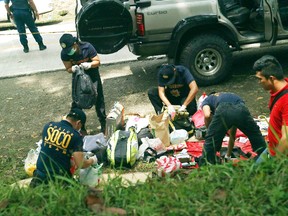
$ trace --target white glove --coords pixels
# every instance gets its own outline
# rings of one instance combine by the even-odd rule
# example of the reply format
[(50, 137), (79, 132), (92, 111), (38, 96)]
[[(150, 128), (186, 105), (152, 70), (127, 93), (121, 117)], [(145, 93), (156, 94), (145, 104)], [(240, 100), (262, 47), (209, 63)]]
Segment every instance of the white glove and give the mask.
[(176, 114), (176, 113), (175, 109), (173, 105), (169, 105), (168, 108), (168, 113), (170, 116), (172, 120), (173, 120)]
[(98, 160), (96, 155), (93, 156), (88, 159), (92, 159), (93, 161), (92, 165), (93, 165), (97, 164)]
[(85, 62), (81, 63), (81, 65), (85, 71), (86, 70), (87, 70), (91, 68), (91, 62)]
[(183, 105), (178, 109), (178, 112), (182, 112), (186, 111), (186, 107), (187, 106)]
[(73, 73), (75, 73), (78, 69), (79, 71), (79, 66), (77, 65), (73, 65), (72, 68), (71, 68)]

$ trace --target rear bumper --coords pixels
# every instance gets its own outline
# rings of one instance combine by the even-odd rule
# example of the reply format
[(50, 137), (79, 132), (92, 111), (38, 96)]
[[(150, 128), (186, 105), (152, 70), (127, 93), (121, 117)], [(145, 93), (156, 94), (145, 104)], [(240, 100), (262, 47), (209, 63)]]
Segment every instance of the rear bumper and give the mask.
[(137, 42), (133, 43), (129, 43), (128, 45), (129, 51), (136, 55), (141, 56), (147, 56), (162, 55), (166, 55), (168, 51), (169, 43), (170, 42), (158, 42), (148, 43)]

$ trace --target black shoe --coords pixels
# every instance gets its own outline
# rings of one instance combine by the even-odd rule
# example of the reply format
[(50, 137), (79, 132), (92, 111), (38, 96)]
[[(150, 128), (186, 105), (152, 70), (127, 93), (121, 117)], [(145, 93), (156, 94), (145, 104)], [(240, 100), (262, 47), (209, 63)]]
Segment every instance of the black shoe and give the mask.
[(29, 48), (27, 44), (26, 46), (22, 46), (24, 47), (23, 51), (24, 53), (28, 53), (29, 52)]
[(38, 43), (39, 45), (39, 50), (44, 50), (48, 47), (44, 45), (43, 42)]

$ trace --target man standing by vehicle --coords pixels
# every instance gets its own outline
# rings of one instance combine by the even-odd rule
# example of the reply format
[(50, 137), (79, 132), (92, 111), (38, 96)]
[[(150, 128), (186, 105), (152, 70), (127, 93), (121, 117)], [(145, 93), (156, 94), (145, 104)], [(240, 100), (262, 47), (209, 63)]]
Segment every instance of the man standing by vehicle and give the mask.
[[(270, 55), (265, 55), (259, 59), (255, 62), (253, 68), (256, 72), (256, 77), (264, 90), (270, 91), (270, 98), (269, 103), (270, 115), (268, 133), (268, 138), (269, 142), (268, 146), (269, 154), (272, 156), (278, 156), (287, 155), (288, 151), (288, 87), (288, 78), (284, 78), (283, 70), (282, 67), (276, 58)], [(261, 157), (259, 160), (261, 160), (262, 156)], [(264, 158), (264, 152), (263, 155)]]
[(197, 110), (196, 100), (195, 97), (198, 91), (198, 87), (193, 77), (188, 68), (180, 65), (176, 66), (169, 64), (161, 67), (158, 73), (158, 88), (156, 87), (151, 88), (148, 92), (148, 96), (157, 114), (161, 113), (163, 109), (163, 105), (167, 105), (169, 115), (173, 118), (176, 112), (173, 105), (180, 105), (179, 112), (188, 110), (190, 116), (194, 114)]
[[(105, 133), (106, 121), (106, 117), (104, 97), (101, 78), (100, 77), (99, 68), (100, 64), (100, 60), (94, 47), (90, 43), (86, 42), (81, 42), (75, 37), (70, 34), (63, 34), (59, 41), (62, 48), (61, 55), (61, 59), (68, 73), (72, 73), (72, 89), (74, 88), (73, 81), (75, 75), (74, 71), (75, 72), (80, 64), (84, 69), (86, 74), (88, 74), (95, 85), (97, 85), (97, 98), (95, 104), (95, 108), (101, 127), (101, 132)], [(72, 101), (72, 108), (77, 107), (76, 103)], [(82, 128), (84, 134), (87, 129)]]
[(45, 125), (43, 129), (42, 136), (42, 141), (41, 148), (36, 165), (36, 169), (33, 174), (33, 178), (30, 184), (30, 187), (35, 187), (43, 183), (46, 184), (50, 181), (56, 181), (58, 176), (64, 176), (68, 178), (72, 178), (72, 175), (70, 171), (71, 165), (71, 156), (73, 156), (77, 168), (86, 168), (97, 163), (97, 157), (93, 156), (88, 159), (84, 159), (83, 146), (83, 140), (78, 130), (84, 125), (86, 121), (86, 117), (85, 113), (81, 110), (77, 108), (70, 111), (64, 120), (62, 120), (59, 122), (50, 122)]
[(37, 19), (39, 19), (39, 15), (36, 7), (33, 0), (11, 0), (12, 4), (11, 9), (11, 11), (9, 6), (10, 0), (4, 0), (7, 13), (11, 19), (15, 22), (20, 39), (20, 41), (24, 49), (22, 50), (26, 53), (30, 52), (29, 51), (29, 49), (26, 32), (26, 26), (24, 25), (27, 25), (35, 40), (38, 44), (40, 50), (45, 50), (47, 47), (43, 44), (43, 40), (35, 24), (35, 22), (32, 15), (32, 10), (31, 12), (32, 9)]
[(216, 152), (221, 150), (222, 143), (227, 131), (230, 130), (230, 137), (228, 151), (231, 151), (234, 145), (235, 139), (236, 129), (239, 128), (250, 140), (253, 151), (259, 155), (266, 149), (266, 144), (264, 139), (256, 123), (250, 113), (243, 100), (237, 95), (232, 93), (221, 92), (219, 93), (212, 93), (204, 100), (202, 104), (202, 108), (204, 115), (205, 124), (207, 128), (207, 133), (205, 137), (205, 142), (203, 148), (203, 153), (202, 157), (200, 161), (200, 166), (205, 164), (207, 159), (207, 163), (216, 164)]

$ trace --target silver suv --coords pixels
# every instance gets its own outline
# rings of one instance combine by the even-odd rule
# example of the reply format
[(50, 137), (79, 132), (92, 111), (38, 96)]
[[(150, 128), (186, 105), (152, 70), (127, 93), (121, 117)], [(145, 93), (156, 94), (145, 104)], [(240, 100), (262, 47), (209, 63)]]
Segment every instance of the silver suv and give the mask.
[(120, 0), (78, 0), (76, 19), (76, 29), (80, 40), (91, 42), (96, 48), (99, 53), (105, 54), (114, 53), (127, 44), (130, 51), (136, 55), (143, 57), (158, 55), (166, 55), (169, 63), (185, 65), (190, 69), (198, 84), (202, 86), (216, 84), (231, 75), (232, 53), (236, 51), (284, 45), (288, 45), (288, 0)]

